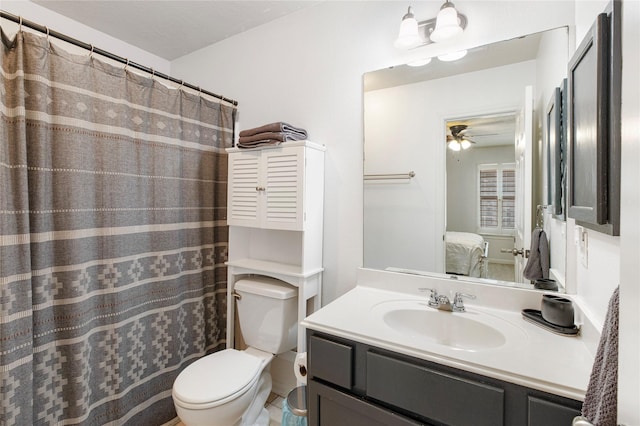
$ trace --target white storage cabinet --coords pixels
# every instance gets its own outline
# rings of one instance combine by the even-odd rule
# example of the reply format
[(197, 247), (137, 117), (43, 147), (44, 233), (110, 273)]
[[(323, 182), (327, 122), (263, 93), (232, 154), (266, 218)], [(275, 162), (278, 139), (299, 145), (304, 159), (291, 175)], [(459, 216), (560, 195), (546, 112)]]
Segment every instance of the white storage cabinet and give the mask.
[[(233, 289), (236, 281), (248, 275), (254, 274), (268, 276), (282, 280), (298, 288), (298, 313), (299, 321), (321, 307), (322, 253), (324, 185), (324, 146), (307, 141), (297, 141), (253, 150), (234, 148), (228, 149), (229, 161), (227, 222), (229, 226), (229, 233), (227, 333), (227, 347), (234, 347), (234, 314)], [(304, 351), (306, 346), (303, 330), (299, 326), (298, 339), (298, 352)]]
[(306, 159), (304, 145), (282, 149), (264, 149), (256, 151), (238, 151), (231, 154), (229, 158), (228, 225), (302, 231), (304, 224), (304, 188), (306, 180), (304, 163)]

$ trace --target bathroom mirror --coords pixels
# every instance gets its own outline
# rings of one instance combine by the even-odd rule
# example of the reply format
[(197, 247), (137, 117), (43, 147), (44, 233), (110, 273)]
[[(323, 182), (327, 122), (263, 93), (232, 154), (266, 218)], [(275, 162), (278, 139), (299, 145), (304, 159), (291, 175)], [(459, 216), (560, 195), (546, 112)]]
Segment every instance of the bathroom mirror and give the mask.
[[(447, 62), (434, 58), (427, 64), (419, 67), (401, 65), (366, 73), (364, 79), (364, 267), (408, 273), (454, 275), (458, 279), (482, 283), (533, 288), (531, 281), (523, 278), (521, 271), (527, 261), (523, 256), (530, 247), (530, 233), (537, 226), (542, 227), (547, 235), (551, 257), (550, 278), (555, 278), (563, 289), (565, 267), (565, 223), (546, 209), (548, 180), (544, 129), (547, 104), (553, 92), (566, 76), (569, 38), (567, 27), (563, 27), (471, 49), (463, 59)], [(456, 252), (457, 261), (446, 254), (450, 251)], [(525, 231), (515, 229), (523, 223)]]

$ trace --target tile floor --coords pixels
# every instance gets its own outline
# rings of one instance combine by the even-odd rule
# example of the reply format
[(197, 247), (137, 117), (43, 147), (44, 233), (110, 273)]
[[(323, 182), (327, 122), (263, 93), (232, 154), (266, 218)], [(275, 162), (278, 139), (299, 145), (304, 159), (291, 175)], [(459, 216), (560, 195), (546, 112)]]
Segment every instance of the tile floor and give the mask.
[(282, 418), (282, 404), (285, 398), (272, 392), (267, 400), (266, 406), (269, 413), (270, 419), (269, 426), (280, 426)]
[(490, 262), (488, 266), (488, 271), (487, 278), (506, 281), (514, 281), (515, 278), (514, 265), (502, 264), (492, 263)]
[[(282, 418), (282, 404), (285, 398), (272, 392), (267, 400), (266, 407), (269, 413), (270, 419), (269, 426), (280, 426)], [(183, 422), (179, 422), (176, 426), (184, 426)]]

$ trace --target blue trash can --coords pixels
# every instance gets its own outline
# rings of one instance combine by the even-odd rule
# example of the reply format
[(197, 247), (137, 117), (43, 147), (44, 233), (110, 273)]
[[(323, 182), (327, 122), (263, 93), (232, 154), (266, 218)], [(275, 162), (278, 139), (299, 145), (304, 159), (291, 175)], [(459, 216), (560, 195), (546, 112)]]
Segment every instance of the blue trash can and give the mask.
[(307, 409), (306, 386), (301, 386), (290, 391), (287, 397), (283, 402), (282, 409), (282, 426), (307, 426)]

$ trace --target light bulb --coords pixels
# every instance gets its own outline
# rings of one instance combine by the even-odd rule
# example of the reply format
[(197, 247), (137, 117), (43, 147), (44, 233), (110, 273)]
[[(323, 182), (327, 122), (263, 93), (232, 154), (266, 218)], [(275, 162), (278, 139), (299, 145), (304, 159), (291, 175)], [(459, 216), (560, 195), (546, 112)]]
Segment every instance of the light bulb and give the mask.
[(396, 48), (410, 49), (411, 48), (416, 47), (422, 43), (422, 40), (418, 32), (418, 23), (411, 11), (411, 7), (409, 7), (407, 14), (405, 14), (402, 20), (398, 37), (394, 44)]
[(467, 55), (467, 50), (460, 50), (462, 51), (458, 51), (441, 55), (438, 56), (438, 59), (445, 62), (455, 61), (460, 59)]
[(459, 151), (461, 150), (461, 146), (459, 142), (455, 140), (453, 140), (449, 142), (448, 146), (451, 150), (455, 151)]
[(459, 23), (457, 10), (455, 8), (452, 3), (447, 2), (443, 6), (437, 16), (435, 29), (429, 36), (432, 42), (440, 42), (451, 39), (459, 34), (463, 31)]
[(418, 67), (426, 65), (430, 63), (432, 59), (433, 58), (423, 58), (425, 59), (421, 59), (410, 62), (407, 63), (408, 66), (414, 67)]

